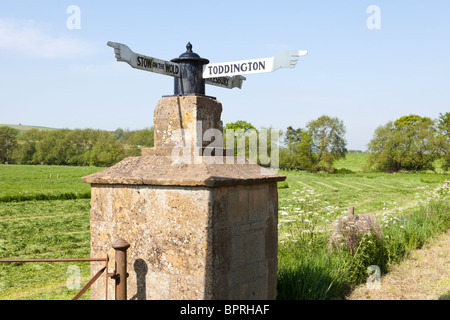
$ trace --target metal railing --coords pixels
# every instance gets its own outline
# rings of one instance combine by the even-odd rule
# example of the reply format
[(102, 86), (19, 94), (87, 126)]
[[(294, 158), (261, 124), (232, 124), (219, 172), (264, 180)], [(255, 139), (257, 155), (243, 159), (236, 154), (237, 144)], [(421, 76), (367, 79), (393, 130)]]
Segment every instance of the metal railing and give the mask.
[(107, 300), (108, 294), (108, 278), (111, 278), (115, 280), (115, 300), (127, 300), (127, 279), (128, 275), (127, 270), (127, 259), (126, 252), (130, 245), (124, 239), (117, 239), (112, 245), (115, 251), (115, 264), (116, 268), (112, 273), (108, 273), (107, 268), (108, 270), (109, 257), (107, 254), (105, 258), (84, 258), (62, 259), (0, 259), (0, 263), (14, 263), (47, 262), (99, 262), (104, 261), (105, 263), (104, 267), (99, 270), (89, 281), (75, 296), (72, 300), (78, 300), (105, 271), (105, 300)]

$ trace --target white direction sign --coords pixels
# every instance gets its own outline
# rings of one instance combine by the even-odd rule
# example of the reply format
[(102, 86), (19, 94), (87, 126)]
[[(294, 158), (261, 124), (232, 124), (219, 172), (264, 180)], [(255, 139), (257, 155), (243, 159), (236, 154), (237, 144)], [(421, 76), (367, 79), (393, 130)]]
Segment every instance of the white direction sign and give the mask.
[(158, 73), (175, 77), (180, 78), (180, 66), (179, 64), (135, 53), (127, 46), (123, 44), (115, 42), (107, 42), (107, 45), (114, 48), (115, 56), (118, 61), (122, 61), (127, 63), (134, 68), (152, 72)]
[(283, 52), (273, 57), (268, 58), (254, 59), (230, 62), (214, 63), (203, 66), (203, 78), (207, 79), (215, 77), (232, 76), (247, 74), (263, 73), (276, 71), (281, 68), (294, 68), (300, 56), (306, 55), (308, 51), (296, 51), (292, 50)]
[[(139, 54), (134, 52), (127, 46), (120, 43), (107, 41), (107, 45), (113, 48), (117, 61), (127, 62), (131, 67), (146, 71), (158, 73), (179, 78), (181, 75), (181, 69), (179, 64)], [(210, 77), (209, 79), (205, 79), (205, 83), (229, 89), (236, 88), (241, 88), (245, 77), (239, 75), (237, 76), (229, 77), (225, 76), (215, 77)]]
[[(274, 57), (257, 59), (253, 59), (238, 61), (208, 64), (203, 66), (203, 76), (206, 84), (208, 84), (230, 89), (235, 88), (241, 88), (244, 80), (247, 79), (241, 75), (259, 73), (272, 72), (282, 68), (295, 68), (299, 57), (306, 55), (307, 51), (290, 50), (282, 52)], [(180, 64), (143, 55), (134, 52), (127, 46), (120, 43), (107, 41), (107, 45), (113, 48), (117, 61), (122, 61), (127, 63), (134, 68), (146, 71), (158, 73), (179, 78), (181, 77), (181, 68)]]

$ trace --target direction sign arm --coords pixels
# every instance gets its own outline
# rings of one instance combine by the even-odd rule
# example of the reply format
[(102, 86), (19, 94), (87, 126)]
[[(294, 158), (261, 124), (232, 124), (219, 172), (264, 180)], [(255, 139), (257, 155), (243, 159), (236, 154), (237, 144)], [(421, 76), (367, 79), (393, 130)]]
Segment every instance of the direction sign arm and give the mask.
[(273, 58), (273, 71), (277, 70), (281, 68), (293, 68), (296, 66), (297, 62), (301, 56), (307, 55), (308, 51), (298, 50), (291, 50), (289, 51), (285, 51), (280, 53), (274, 57)]
[(121, 61), (126, 62), (131, 66), (133, 67), (133, 61), (136, 61), (136, 54), (127, 46), (123, 44), (115, 42), (111, 42), (109, 41), (108, 40), (107, 45), (113, 48), (114, 48), (115, 58), (116, 56), (117, 61)]
[(242, 87), (243, 81), (247, 80), (244, 76), (238, 75), (237, 76), (227, 77), (229, 76), (221, 77), (209, 78), (205, 79), (205, 83), (221, 87), (230, 89), (237, 88), (241, 89)]
[(231, 77), (232, 84), (232, 88), (237, 87), (240, 89), (242, 88), (243, 81), (247, 80), (246, 79), (244, 76), (238, 75), (239, 76), (235, 76)]
[(133, 52), (129, 47), (120, 43), (107, 41), (107, 45), (113, 48), (117, 61), (122, 61), (128, 63), (131, 67), (142, 70), (166, 75), (176, 77), (181, 77), (180, 68), (178, 63), (171, 62), (143, 55)]
[(229, 77), (227, 76), (223, 77), (219, 77), (209, 78), (205, 79), (205, 83), (211, 85), (217, 86), (230, 89), (237, 88), (241, 89), (242, 87), (243, 81), (247, 80), (244, 76), (238, 75), (237, 76)]
[(300, 56), (306, 55), (308, 51), (292, 50), (283, 52), (273, 57), (267, 58), (255, 59), (227, 62), (207, 64), (208, 65), (203, 66), (203, 79), (227, 76), (234, 76), (239, 75), (272, 72), (282, 68), (294, 68)]

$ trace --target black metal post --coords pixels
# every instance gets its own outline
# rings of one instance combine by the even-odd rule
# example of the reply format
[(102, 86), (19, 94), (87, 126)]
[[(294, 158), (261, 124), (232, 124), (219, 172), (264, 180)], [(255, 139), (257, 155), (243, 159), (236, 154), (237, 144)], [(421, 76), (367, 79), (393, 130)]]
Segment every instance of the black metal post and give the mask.
[(201, 58), (198, 54), (192, 52), (192, 46), (189, 42), (186, 47), (188, 50), (177, 58), (171, 60), (172, 62), (179, 63), (181, 67), (181, 77), (174, 80), (174, 95), (205, 95), (205, 81), (202, 76), (203, 70), (203, 65), (209, 64), (209, 60)]

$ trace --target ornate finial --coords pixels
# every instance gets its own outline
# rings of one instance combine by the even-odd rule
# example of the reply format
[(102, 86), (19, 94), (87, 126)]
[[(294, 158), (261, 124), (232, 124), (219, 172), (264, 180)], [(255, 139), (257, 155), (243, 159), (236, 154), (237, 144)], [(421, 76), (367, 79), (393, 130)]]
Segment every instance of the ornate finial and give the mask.
[(192, 45), (189, 41), (187, 45), (186, 44), (187, 52), (192, 52)]

